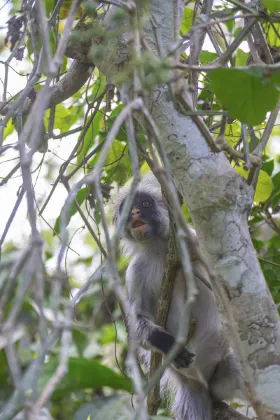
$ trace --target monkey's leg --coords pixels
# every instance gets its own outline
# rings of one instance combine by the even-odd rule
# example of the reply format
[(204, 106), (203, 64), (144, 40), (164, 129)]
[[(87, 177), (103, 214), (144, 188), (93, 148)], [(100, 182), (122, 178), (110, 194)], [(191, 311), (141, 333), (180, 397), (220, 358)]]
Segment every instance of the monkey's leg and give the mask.
[(240, 375), (238, 365), (235, 358), (233, 354), (229, 354), (223, 359), (219, 362), (209, 382), (209, 387), (212, 398), (220, 401), (230, 399), (232, 398), (237, 390), (240, 390)]
[[(144, 316), (139, 314), (137, 316), (138, 322), (137, 331), (138, 335), (142, 342), (144, 346), (150, 346), (159, 350), (161, 353), (166, 354), (171, 350), (176, 341), (174, 336), (155, 324)], [(192, 362), (194, 358), (194, 354), (190, 352), (183, 346), (179, 351), (175, 358), (173, 362), (176, 368), (185, 368), (189, 366)]]
[(171, 380), (172, 384), (171, 389), (175, 390), (176, 394), (171, 408), (172, 414), (175, 416), (176, 420), (212, 420), (212, 400), (206, 387), (198, 381), (192, 379), (188, 379), (177, 374), (174, 383), (172, 378)]

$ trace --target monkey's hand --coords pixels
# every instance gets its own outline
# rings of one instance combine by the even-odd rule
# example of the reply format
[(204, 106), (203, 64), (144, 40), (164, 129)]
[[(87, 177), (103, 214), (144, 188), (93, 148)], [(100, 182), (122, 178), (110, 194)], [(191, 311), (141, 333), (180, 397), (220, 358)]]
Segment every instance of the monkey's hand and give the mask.
[(184, 346), (179, 352), (173, 361), (174, 366), (178, 369), (183, 368), (187, 368), (193, 362), (195, 355), (187, 350)]

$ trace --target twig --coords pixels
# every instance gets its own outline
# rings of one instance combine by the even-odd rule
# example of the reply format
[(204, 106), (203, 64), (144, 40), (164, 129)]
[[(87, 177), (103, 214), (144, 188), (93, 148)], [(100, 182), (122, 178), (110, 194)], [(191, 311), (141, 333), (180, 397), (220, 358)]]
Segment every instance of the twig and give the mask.
[(35, 4), (37, 13), (36, 14), (39, 21), (39, 25), (38, 26), (41, 32), (42, 39), (43, 49), (48, 70), (51, 62), (51, 48), (49, 38), (49, 32), (48, 27), (46, 23), (46, 17), (44, 4), (40, 0), (36, 0)]
[(241, 124), (242, 136), (244, 152), (245, 168), (246, 169), (251, 169), (252, 167), (252, 163), (250, 159), (249, 145), (248, 138), (247, 129), (245, 124), (243, 123)]
[[(194, 37), (195, 41), (190, 47), (189, 65), (194, 65), (192, 64), (199, 65), (199, 59), (202, 48), (205, 40), (206, 32), (207, 27), (200, 27), (199, 30), (197, 26), (193, 33), (192, 37)], [(198, 76), (195, 71), (190, 73), (189, 78), (189, 84), (193, 86), (192, 101), (193, 108), (195, 109), (197, 105), (198, 93)], [(205, 16), (210, 15), (213, 3), (213, 0), (204, 0), (201, 10), (201, 15)]]
[[(267, 260), (259, 256), (258, 255), (258, 259), (261, 261), (266, 263), (280, 268), (280, 264), (278, 264), (274, 262)], [(278, 230), (278, 234), (280, 234), (280, 227)]]
[[(59, 173), (59, 174), (55, 181), (49, 194), (41, 208), (39, 212), (39, 216), (41, 216), (50, 200), (53, 193), (54, 193), (55, 189), (60, 181), (60, 180), (67, 168), (72, 159), (75, 157), (80, 147), (83, 143), (85, 136), (93, 121), (95, 116), (97, 113), (103, 97), (105, 94), (105, 90), (102, 97), (101, 95), (94, 111), (87, 122), (80, 136), (79, 137), (77, 142), (66, 161), (64, 163), (61, 167)], [(72, 176), (73, 173), (71, 173), (68, 179)]]
[(279, 112), (280, 106), (280, 101), (276, 106), (275, 110), (272, 111), (268, 120), (261, 139), (259, 143), (252, 153), (252, 154), (256, 156), (261, 157), (264, 150), (270, 137), (271, 133), (273, 129)]
[(255, 18), (251, 18), (250, 21), (248, 20), (247, 24), (241, 31), (228, 48), (217, 60), (218, 64), (225, 65), (234, 52), (250, 31), (253, 25), (255, 24), (256, 20)]
[(257, 183), (258, 177), (261, 165), (261, 157), (269, 139), (275, 124), (279, 111), (280, 107), (280, 103), (278, 103), (276, 109), (272, 111), (268, 120), (265, 128), (263, 134), (259, 143), (254, 150), (251, 155), (251, 159), (256, 157), (259, 161), (258, 165), (252, 168), (249, 173), (247, 180), (248, 184), (253, 186), (255, 190)]
[[(198, 128), (208, 145), (211, 151), (216, 153), (220, 151), (213, 139), (211, 134), (208, 128), (203, 120), (197, 115), (191, 115), (191, 117), (194, 122)], [(179, 102), (182, 106), (182, 112), (187, 111), (192, 111), (193, 109), (190, 103), (186, 89), (185, 89), (182, 84), (181, 92), (176, 92), (176, 96)]]
[[(76, 200), (74, 200), (74, 204), (81, 217), (85, 224), (88, 230), (92, 236), (94, 240), (98, 246), (101, 252), (105, 258), (107, 257), (107, 253), (104, 248), (98, 237), (93, 230), (91, 226), (79, 205)], [(65, 187), (69, 194), (70, 190), (70, 187), (68, 181), (66, 177), (62, 177), (61, 180), (61, 181)]]
[(52, 394), (56, 386), (67, 371), (67, 367), (68, 361), (70, 354), (70, 347), (72, 339), (72, 332), (69, 323), (72, 318), (72, 314), (71, 310), (68, 306), (65, 311), (65, 326), (62, 335), (61, 341), (61, 345), (60, 358), (58, 366), (54, 374), (48, 382), (37, 401), (32, 408), (32, 410), (35, 416), (40, 409), (48, 400)]
[(7, 222), (1, 237), (0, 240), (0, 256), (1, 254), (1, 248), (3, 244), (7, 234), (9, 230), (15, 216), (20, 205), (25, 192), (22, 188), (17, 198), (16, 202), (10, 215)]
[(250, 51), (251, 54), (253, 59), (254, 63), (263, 65), (264, 63), (259, 56), (258, 52), (255, 46), (253, 37), (251, 33), (248, 33), (247, 38), (248, 43)]

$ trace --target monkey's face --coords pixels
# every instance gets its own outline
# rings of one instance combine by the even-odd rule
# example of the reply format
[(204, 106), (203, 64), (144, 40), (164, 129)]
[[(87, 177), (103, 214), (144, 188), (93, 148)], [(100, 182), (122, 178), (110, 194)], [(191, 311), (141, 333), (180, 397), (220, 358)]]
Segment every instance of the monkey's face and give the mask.
[(125, 231), (126, 235), (135, 240), (139, 241), (147, 239), (152, 237), (156, 237), (159, 231), (160, 225), (156, 203), (154, 199), (148, 194), (139, 192), (137, 193), (132, 207), (127, 225)]

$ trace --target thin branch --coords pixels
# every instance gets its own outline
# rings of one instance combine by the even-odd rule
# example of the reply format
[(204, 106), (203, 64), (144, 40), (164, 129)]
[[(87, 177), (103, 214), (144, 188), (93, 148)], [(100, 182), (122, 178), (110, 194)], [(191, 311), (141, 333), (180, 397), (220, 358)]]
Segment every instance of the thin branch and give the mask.
[[(94, 231), (91, 226), (79, 205), (76, 200), (74, 200), (74, 204), (81, 217), (85, 224), (88, 230), (99, 248), (101, 252), (105, 258), (107, 257), (107, 253), (104, 248), (98, 237)], [(70, 187), (68, 181), (66, 177), (62, 177), (61, 180), (61, 181), (65, 187), (69, 194), (70, 190)]]
[(248, 18), (248, 22), (247, 24), (241, 31), (228, 48), (217, 60), (218, 64), (225, 65), (228, 61), (234, 52), (238, 47), (250, 31), (253, 25), (255, 24), (256, 20), (255, 18), (251, 18), (250, 21)]
[(0, 240), (0, 255), (1, 253), (1, 248), (3, 244), (7, 234), (9, 230), (15, 216), (20, 205), (25, 192), (23, 188), (22, 188), (17, 198), (16, 202), (12, 211), (9, 217), (3, 232), (1, 237)]
[(272, 111), (268, 120), (265, 128), (263, 134), (259, 143), (252, 153), (252, 155), (254, 155), (258, 157), (261, 157), (264, 150), (270, 137), (270, 136), (275, 125), (276, 120), (279, 112), (280, 106), (280, 101), (274, 111)]

